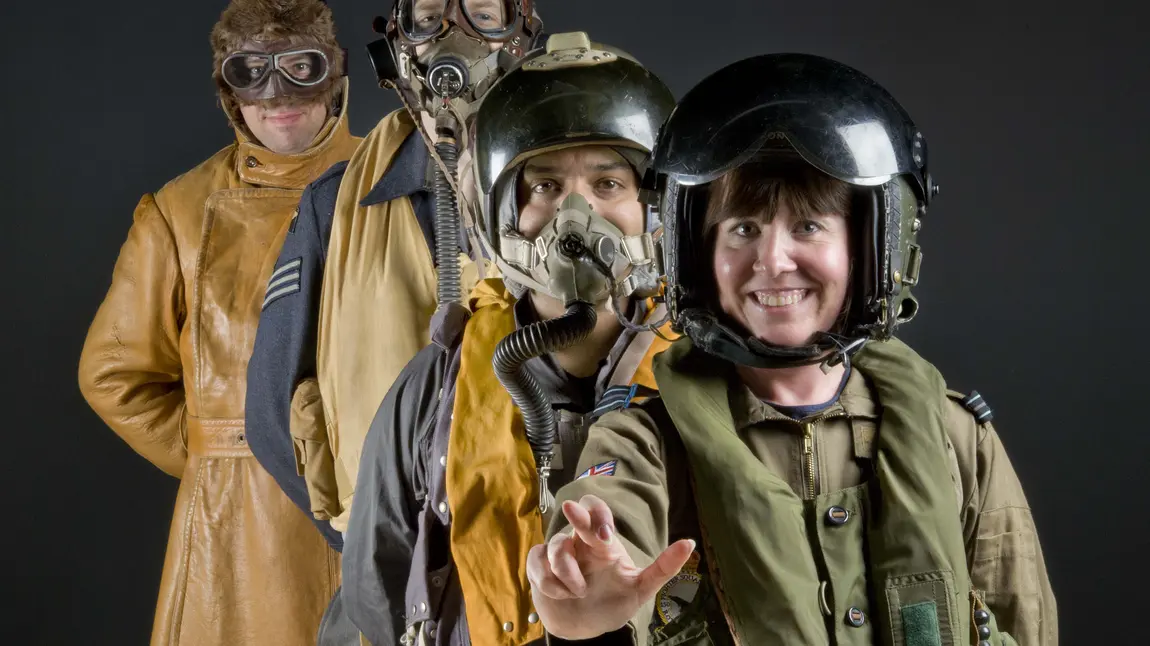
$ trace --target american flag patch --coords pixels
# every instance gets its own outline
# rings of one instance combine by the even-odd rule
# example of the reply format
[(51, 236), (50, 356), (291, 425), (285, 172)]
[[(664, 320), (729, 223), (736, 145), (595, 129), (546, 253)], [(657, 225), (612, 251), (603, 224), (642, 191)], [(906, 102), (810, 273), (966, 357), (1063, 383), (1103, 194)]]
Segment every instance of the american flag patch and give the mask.
[(611, 460), (593, 466), (588, 469), (578, 476), (575, 480), (590, 476), (614, 476), (617, 463), (617, 460)]

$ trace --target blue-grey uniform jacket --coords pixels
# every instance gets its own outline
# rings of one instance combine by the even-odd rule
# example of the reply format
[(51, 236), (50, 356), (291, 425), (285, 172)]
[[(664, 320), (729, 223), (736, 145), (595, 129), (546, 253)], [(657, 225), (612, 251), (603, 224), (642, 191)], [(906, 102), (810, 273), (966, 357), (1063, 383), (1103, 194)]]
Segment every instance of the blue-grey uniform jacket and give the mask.
[[(317, 330), (323, 274), (334, 215), (336, 198), (348, 162), (341, 162), (331, 168), (306, 188), (277, 261), (262, 308), (252, 355), (248, 365), (248, 389), (246, 395), (246, 435), (253, 454), (295, 504), (310, 517), (334, 549), (342, 550), (342, 537), (327, 521), (314, 520), (305, 480), (298, 472), (289, 427), (291, 401), (298, 383), (316, 374)], [(434, 196), (429, 178), (430, 156), (418, 131), (413, 131), (403, 143), (392, 163), (360, 204), (366, 206), (396, 199), (409, 199), (434, 258)]]

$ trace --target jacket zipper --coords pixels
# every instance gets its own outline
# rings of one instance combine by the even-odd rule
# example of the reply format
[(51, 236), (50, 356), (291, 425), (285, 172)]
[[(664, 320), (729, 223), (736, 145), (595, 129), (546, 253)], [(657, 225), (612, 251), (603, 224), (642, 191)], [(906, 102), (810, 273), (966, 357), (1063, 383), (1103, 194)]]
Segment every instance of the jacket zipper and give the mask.
[(812, 499), (817, 496), (814, 448), (814, 424), (810, 422), (803, 423), (803, 470), (806, 480), (809, 498)]

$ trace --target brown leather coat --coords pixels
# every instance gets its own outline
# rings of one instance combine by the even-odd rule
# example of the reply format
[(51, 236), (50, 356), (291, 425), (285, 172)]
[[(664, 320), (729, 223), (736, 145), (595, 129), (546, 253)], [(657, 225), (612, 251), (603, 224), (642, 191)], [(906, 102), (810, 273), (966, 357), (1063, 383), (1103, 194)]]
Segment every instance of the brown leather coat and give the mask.
[(297, 155), (275, 154), (237, 131), (238, 140), (195, 168), (141, 199), (113, 274), (112, 285), (91, 326), (81, 357), (79, 377), (82, 393), (99, 416), (138, 453), (169, 474), (181, 478), (170, 534), (151, 643), (164, 646), (313, 645), (321, 616), (339, 581), (339, 557), (252, 456), (243, 436), (246, 370), (267, 282), (305, 186), (332, 165), (349, 157), (359, 141), (348, 132), (345, 88), (342, 116), (331, 120), (309, 150)]

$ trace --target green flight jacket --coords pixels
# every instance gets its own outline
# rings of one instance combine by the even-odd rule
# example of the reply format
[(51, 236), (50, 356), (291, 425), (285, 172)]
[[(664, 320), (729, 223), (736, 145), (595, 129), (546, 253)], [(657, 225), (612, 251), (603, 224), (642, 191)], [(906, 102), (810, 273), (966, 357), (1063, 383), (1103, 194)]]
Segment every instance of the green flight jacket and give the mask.
[(705, 355), (682, 340), (656, 361), (662, 400), (605, 417), (592, 429), (578, 469), (616, 459), (615, 475), (581, 478), (561, 490), (559, 498), (575, 500), (588, 493), (604, 498), (614, 511), (618, 532), (638, 565), (646, 565), (674, 539), (695, 538), (700, 548), (692, 562), (635, 617), (631, 628), (654, 644), (773, 643), (898, 644), (977, 644), (971, 612), (971, 583), (992, 611), (990, 644), (1013, 644), (1000, 630), (1024, 645), (1057, 643), (1056, 609), (1026, 498), (992, 427), (980, 423), (947, 392), (936, 370), (899, 341), (870, 344), (858, 357), (839, 402), (810, 418), (795, 422), (754, 397), (728, 364)]

